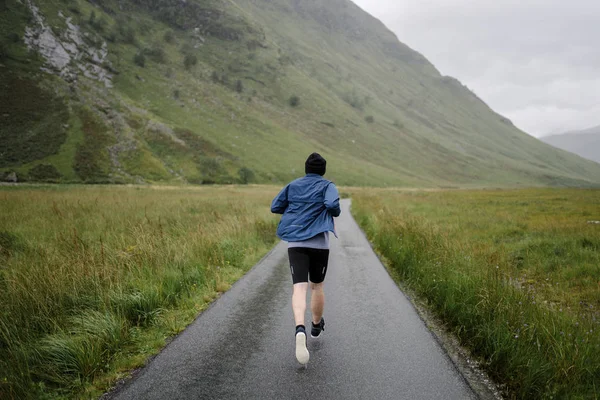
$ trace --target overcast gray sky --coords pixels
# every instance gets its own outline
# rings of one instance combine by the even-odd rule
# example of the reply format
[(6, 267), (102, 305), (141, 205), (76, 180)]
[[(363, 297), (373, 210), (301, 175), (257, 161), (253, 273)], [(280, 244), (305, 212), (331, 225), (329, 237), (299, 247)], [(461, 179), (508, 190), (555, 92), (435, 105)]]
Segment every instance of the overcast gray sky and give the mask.
[(353, 0), (362, 8), (382, 21), (398, 36), (399, 40), (423, 54), (445, 75), (454, 76), (465, 84), (496, 111), (508, 117), (520, 128), (536, 137), (600, 125), (600, 11), (600, 0)]

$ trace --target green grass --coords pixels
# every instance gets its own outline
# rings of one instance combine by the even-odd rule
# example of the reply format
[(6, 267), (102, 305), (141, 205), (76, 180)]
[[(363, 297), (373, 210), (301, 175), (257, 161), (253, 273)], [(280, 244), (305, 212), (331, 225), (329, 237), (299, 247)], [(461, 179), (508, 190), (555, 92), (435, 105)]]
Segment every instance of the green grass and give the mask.
[(353, 190), (353, 213), (387, 264), (394, 277), (416, 291), (484, 365), (493, 378), (506, 385), (508, 398), (561, 398), (586, 399), (599, 397), (598, 377), (600, 373), (600, 250), (600, 228), (586, 221), (599, 219), (600, 192), (596, 190), (426, 191)]
[(0, 191), (0, 327), (0, 398), (96, 398), (133, 368), (143, 365), (147, 357), (161, 349), (168, 337), (179, 332), (221, 292), (225, 291), (267, 252), (275, 242), (275, 219), (267, 208), (277, 189), (269, 187), (212, 187), (208, 188), (95, 186), (87, 187), (42, 186), (22, 188), (5, 188)]

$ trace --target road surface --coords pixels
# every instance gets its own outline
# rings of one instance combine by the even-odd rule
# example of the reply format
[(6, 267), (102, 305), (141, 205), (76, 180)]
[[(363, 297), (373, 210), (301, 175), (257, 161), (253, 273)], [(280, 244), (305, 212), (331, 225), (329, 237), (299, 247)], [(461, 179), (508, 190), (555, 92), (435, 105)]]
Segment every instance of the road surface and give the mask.
[[(348, 200), (342, 200), (342, 216), (336, 222), (339, 239), (331, 238), (330, 264), (325, 284), (326, 302), (325, 314), (326, 326), (321, 339), (308, 339), (310, 361), (306, 369), (295, 360), (294, 339), (295, 328), (291, 308), (291, 283), (285, 243), (281, 243), (161, 352), (133, 379), (107, 397), (120, 400), (133, 399), (385, 399), (477, 399), (475, 395), (424, 324), (409, 301), (391, 279), (350, 214)], [(306, 322), (310, 324), (310, 316), (307, 312)]]

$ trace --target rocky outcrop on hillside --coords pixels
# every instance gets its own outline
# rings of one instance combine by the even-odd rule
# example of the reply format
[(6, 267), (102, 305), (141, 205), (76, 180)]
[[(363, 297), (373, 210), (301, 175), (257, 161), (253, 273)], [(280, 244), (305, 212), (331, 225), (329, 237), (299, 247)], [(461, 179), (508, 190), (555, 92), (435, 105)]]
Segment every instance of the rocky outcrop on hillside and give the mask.
[(72, 23), (71, 18), (59, 13), (60, 17), (64, 19), (67, 29), (60, 34), (55, 32), (45, 21), (39, 9), (31, 0), (26, 0), (32, 14), (32, 23), (26, 27), (24, 40), (30, 51), (35, 51), (44, 57), (46, 64), (44, 68), (46, 72), (55, 73), (67, 81), (75, 81), (80, 74), (88, 78), (102, 82), (107, 87), (112, 87), (112, 76), (105, 67), (112, 68), (108, 59), (108, 49), (106, 41), (102, 41), (99, 49), (90, 44), (89, 34), (83, 34), (78, 26)]

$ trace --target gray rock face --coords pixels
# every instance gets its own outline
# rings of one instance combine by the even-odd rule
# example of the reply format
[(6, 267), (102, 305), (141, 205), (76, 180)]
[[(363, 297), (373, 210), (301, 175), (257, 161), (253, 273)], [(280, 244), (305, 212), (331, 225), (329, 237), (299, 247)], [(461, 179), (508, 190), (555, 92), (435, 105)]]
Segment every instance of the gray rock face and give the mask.
[(18, 178), (16, 172), (13, 171), (13, 172), (8, 173), (5, 177), (4, 181), (7, 182), (12, 183), (16, 183), (18, 182)]
[(70, 17), (66, 17), (59, 11), (59, 16), (65, 19), (67, 30), (58, 36), (45, 22), (44, 18), (39, 9), (32, 0), (28, 0), (27, 4), (32, 12), (32, 24), (26, 28), (24, 40), (30, 51), (37, 51), (46, 59), (46, 65), (43, 70), (50, 73), (56, 73), (64, 79), (70, 81), (76, 80), (79, 74), (101, 82), (107, 87), (112, 87), (112, 76), (103, 66), (110, 63), (107, 58), (108, 54), (108, 48), (105, 41), (99, 50), (85, 43), (79, 26), (73, 24)]

